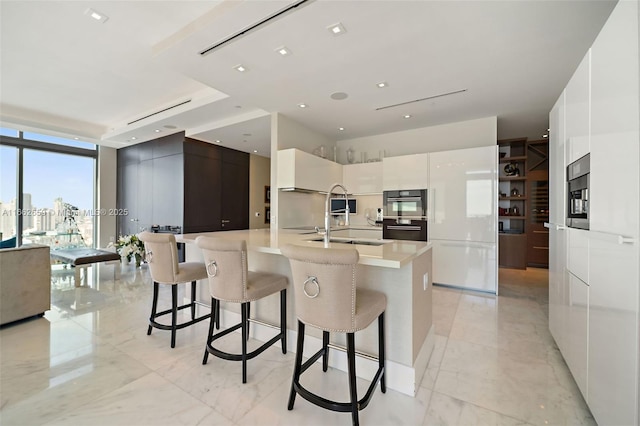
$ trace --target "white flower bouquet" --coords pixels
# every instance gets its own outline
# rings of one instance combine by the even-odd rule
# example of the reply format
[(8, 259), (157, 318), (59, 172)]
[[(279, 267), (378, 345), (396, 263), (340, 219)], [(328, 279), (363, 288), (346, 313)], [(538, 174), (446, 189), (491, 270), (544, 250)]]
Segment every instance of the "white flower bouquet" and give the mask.
[(114, 243), (109, 243), (108, 247), (115, 247), (121, 258), (125, 258), (130, 262), (134, 257), (136, 261), (136, 266), (139, 266), (145, 255), (144, 243), (135, 235), (127, 235), (125, 236), (120, 236), (114, 245)]

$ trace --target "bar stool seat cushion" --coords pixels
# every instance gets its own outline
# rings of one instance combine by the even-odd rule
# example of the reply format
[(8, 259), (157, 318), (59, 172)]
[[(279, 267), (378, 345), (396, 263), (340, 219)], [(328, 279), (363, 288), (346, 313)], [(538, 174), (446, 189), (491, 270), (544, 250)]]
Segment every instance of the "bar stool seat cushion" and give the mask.
[(288, 284), (287, 278), (281, 275), (265, 272), (260, 272), (248, 271), (247, 287), (246, 292), (246, 301), (256, 301), (260, 299), (285, 289), (287, 288)]
[(206, 268), (204, 263), (198, 262), (185, 262), (183, 263), (179, 263), (178, 271), (176, 275), (176, 280), (173, 282), (164, 283), (166, 284), (176, 284), (200, 280), (207, 279), (207, 275)]
[(357, 289), (355, 323), (354, 329), (349, 331), (359, 331), (365, 329), (385, 311), (387, 302), (386, 297), (383, 293), (372, 290), (364, 289)]

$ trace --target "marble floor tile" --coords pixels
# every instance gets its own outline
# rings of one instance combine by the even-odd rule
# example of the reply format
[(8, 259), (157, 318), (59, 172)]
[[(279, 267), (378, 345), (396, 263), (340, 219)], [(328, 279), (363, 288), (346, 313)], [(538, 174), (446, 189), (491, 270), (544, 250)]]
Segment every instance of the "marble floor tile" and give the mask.
[(431, 398), (429, 408), (423, 426), (444, 426), (467, 425), (502, 426), (526, 426), (531, 424), (518, 419), (513, 418), (451, 397), (437, 392), (433, 392)]
[(3, 358), (2, 387), (11, 390), (3, 393), (3, 402), (0, 418), (5, 425), (28, 425), (45, 423), (58, 417), (61, 413), (77, 409), (112, 391), (120, 388), (150, 372), (148, 368), (109, 345), (92, 344), (85, 347), (80, 347), (51, 358), (30, 359), (22, 362), (14, 362), (11, 369), (6, 368)]
[(433, 322), (436, 335), (447, 336), (449, 335), (458, 307), (459, 302), (462, 291), (460, 290), (439, 286), (433, 286)]
[[(336, 412), (324, 409), (308, 402), (297, 394), (293, 410), (287, 410), (288, 399), (291, 387), (291, 376), (259, 404), (236, 423), (242, 425), (254, 425), (258, 424), (269, 425), (351, 425), (351, 414)], [(388, 389), (384, 395), (377, 386), (370, 404), (359, 412), (360, 425), (421, 425), (426, 413), (431, 394), (430, 390), (421, 388), (415, 398)], [(305, 388), (326, 398), (344, 402), (349, 401), (348, 378), (346, 373), (330, 367), (327, 372), (322, 372), (321, 364), (317, 364), (309, 368), (301, 377), (301, 383)], [(358, 378), (357, 383), (359, 399), (363, 397), (370, 383), (364, 379)]]
[[(207, 364), (203, 366), (204, 339), (198, 349), (158, 369), (157, 373), (199, 400), (216, 409), (233, 421), (237, 421), (281, 385), (291, 379), (294, 355), (291, 351), (283, 355), (280, 348), (272, 346), (255, 358), (247, 362), (247, 384), (242, 384), (242, 363), (238, 361), (229, 361), (210, 355)], [(240, 353), (241, 334), (232, 333), (216, 342), (216, 347), (229, 353)], [(248, 343), (248, 351), (252, 351), (262, 344), (251, 338)]]
[[(154, 424), (329, 425), (351, 424), (350, 414), (324, 410), (298, 397), (293, 411), (287, 411), (294, 354), (284, 354), (275, 346), (248, 362), (248, 384), (241, 384), (241, 364), (210, 356), (208, 365), (201, 365), (209, 320), (178, 331), (176, 348), (170, 348), (170, 332), (154, 329), (150, 337), (146, 333), (151, 304), (152, 290), (148, 269), (122, 265), (120, 279), (114, 281), (110, 271), (90, 277), (86, 286), (75, 288), (71, 279), (60, 277), (53, 289), (52, 309), (43, 317), (0, 328), (0, 424), (13, 425), (55, 424), (139, 425)], [(529, 269), (525, 271), (500, 270), (500, 297), (437, 286), (433, 288), (434, 349), (415, 399), (389, 389), (385, 395), (377, 389), (369, 406), (360, 412), (361, 425), (478, 425), (591, 424), (595, 423), (548, 330), (548, 294), (546, 270)], [(302, 375), (304, 385), (333, 399), (348, 400), (346, 373), (333, 369), (324, 374), (318, 364)], [(219, 346), (228, 351), (239, 351), (239, 332), (221, 339)], [(159, 303), (169, 307), (170, 292), (161, 290)], [(357, 379), (361, 397), (369, 382)], [(260, 344), (250, 338), (250, 349)], [(184, 295), (184, 286), (179, 286), (179, 296)]]
[(143, 377), (90, 402), (85, 404), (80, 408), (68, 412), (45, 424), (50, 425), (140, 425), (232, 425), (231, 421), (205, 404), (176, 387), (156, 373), (151, 373)]
[(551, 420), (566, 424), (590, 424), (593, 420), (573, 380), (566, 370), (566, 366), (554, 356), (543, 358), (502, 351), (492, 347), (461, 341), (449, 340), (437, 378), (434, 390), (463, 401), (518, 419), (532, 423), (543, 423)]

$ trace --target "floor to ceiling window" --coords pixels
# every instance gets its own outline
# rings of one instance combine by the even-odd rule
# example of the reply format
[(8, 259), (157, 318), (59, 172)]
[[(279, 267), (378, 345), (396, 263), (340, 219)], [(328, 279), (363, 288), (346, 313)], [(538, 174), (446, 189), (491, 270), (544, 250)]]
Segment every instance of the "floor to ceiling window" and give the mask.
[(0, 197), (2, 219), (0, 223), (3, 241), (15, 236), (18, 244), (35, 243), (50, 245), (52, 249), (75, 247), (94, 247), (96, 191), (96, 167), (97, 151), (95, 145), (80, 141), (26, 132), (11, 133), (11, 129), (0, 129), (0, 136), (2, 171), (2, 181)]
[(1, 172), (0, 187), (0, 241), (2, 241), (2, 246), (6, 245), (11, 246), (15, 245), (14, 239), (17, 237), (17, 217), (16, 210), (17, 192), (18, 188), (17, 184), (18, 180), (17, 170), (18, 158), (18, 149), (10, 146), (0, 146), (0, 168)]

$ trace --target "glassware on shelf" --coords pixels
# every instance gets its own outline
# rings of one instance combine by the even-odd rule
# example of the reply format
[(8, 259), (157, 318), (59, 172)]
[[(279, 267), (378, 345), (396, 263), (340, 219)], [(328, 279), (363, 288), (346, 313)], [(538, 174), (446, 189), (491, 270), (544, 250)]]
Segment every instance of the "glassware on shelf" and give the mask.
[(349, 164), (353, 164), (355, 160), (355, 151), (351, 148), (350, 147), (347, 151), (347, 161)]

